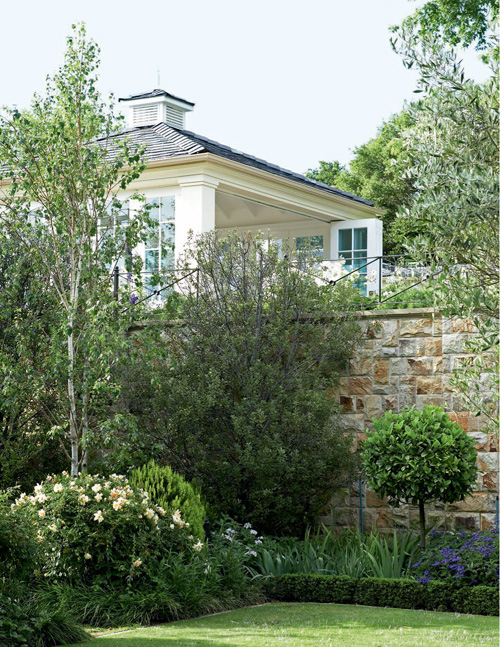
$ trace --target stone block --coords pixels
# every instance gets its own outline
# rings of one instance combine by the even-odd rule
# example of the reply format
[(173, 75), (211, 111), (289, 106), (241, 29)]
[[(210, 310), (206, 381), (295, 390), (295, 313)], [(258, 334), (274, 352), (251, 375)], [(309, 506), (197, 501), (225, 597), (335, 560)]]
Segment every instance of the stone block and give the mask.
[(384, 357), (393, 357), (397, 356), (398, 352), (398, 347), (397, 345), (393, 347), (383, 346), (381, 352), (381, 356)]
[(390, 371), (391, 377), (399, 375), (406, 375), (408, 371), (408, 361), (404, 358), (392, 358), (389, 360), (390, 364)]
[(359, 521), (359, 511), (348, 508), (334, 508), (334, 521), (335, 525), (340, 527), (353, 529), (358, 527)]
[(383, 322), (382, 337), (383, 345), (387, 347), (397, 347), (398, 343), (399, 329), (399, 321), (396, 319), (390, 319)]
[(422, 355), (430, 357), (438, 357), (442, 355), (442, 338), (429, 338), (427, 339), (419, 340), (420, 344), (423, 349)]
[[(489, 451), (489, 439), (488, 434), (479, 431), (475, 431), (468, 434), (475, 442), (475, 449), (478, 451)], [(468, 415), (466, 414), (459, 414), (462, 415)]]
[(413, 358), (407, 358), (407, 364), (408, 372), (409, 372), (415, 375), (426, 375), (433, 374), (434, 370), (434, 367), (432, 358), (421, 358), (417, 359)]
[(433, 321), (432, 332), (433, 336), (441, 336), (443, 331), (443, 320), (442, 316), (434, 316)]
[(389, 505), (388, 504), (386, 496), (382, 499), (379, 498), (376, 493), (371, 490), (367, 490), (365, 499), (364, 504), (367, 508), (376, 508)]
[(376, 522), (375, 523), (377, 529), (392, 528), (392, 508), (381, 508), (377, 510)]
[(372, 390), (372, 379), (368, 377), (350, 377), (348, 384), (348, 392), (346, 395), (365, 395), (371, 394)]
[(393, 508), (392, 513), (393, 526), (396, 528), (403, 528), (408, 529), (409, 527), (408, 510), (406, 506), (402, 506), (399, 508)]
[(371, 375), (372, 368), (373, 362), (372, 358), (362, 358), (350, 360), (349, 365), (349, 372), (350, 376), (366, 376)]
[(355, 408), (356, 412), (356, 413), (360, 413), (364, 412), (365, 408), (364, 399), (362, 396), (358, 396), (355, 398), (356, 404)]
[(340, 405), (342, 408), (342, 412), (345, 413), (351, 412), (353, 409), (353, 398), (346, 396), (340, 396), (339, 401)]
[(423, 410), (427, 406), (441, 406), (441, 402), (442, 400), (441, 396), (437, 395), (417, 395), (415, 398), (415, 408), (418, 410)]
[(495, 507), (494, 498), (492, 494), (485, 492), (475, 492), (470, 496), (461, 501), (458, 506), (460, 511), (465, 512), (477, 513), (481, 512), (490, 513), (494, 511)]
[(389, 380), (389, 359), (376, 359), (373, 365), (373, 381), (378, 384), (388, 384)]
[(454, 515), (454, 524), (457, 529), (464, 529), (471, 530), (479, 528), (480, 518), (480, 514), (462, 513), (458, 513)]
[(386, 411), (390, 411), (397, 412), (398, 410), (398, 397), (396, 396), (392, 396), (390, 397), (386, 397), (382, 398), (382, 409), (385, 414)]
[(444, 530), (450, 530), (452, 527), (453, 514), (449, 513), (447, 514), (440, 511), (431, 511), (426, 516), (426, 523), (427, 527), (439, 529)]
[(487, 530), (491, 528), (495, 525), (496, 521), (496, 514), (486, 514), (484, 513), (480, 515), (480, 526), (481, 530)]
[(492, 434), (488, 434), (489, 440), (489, 451), (492, 452), (499, 452), (500, 440), (499, 436), (495, 433), (490, 433)]
[(410, 357), (416, 355), (416, 340), (413, 338), (399, 338), (399, 357)]
[(483, 489), (489, 490), (491, 491), (498, 492), (498, 472), (487, 472), (482, 475), (481, 480)]
[(380, 417), (382, 414), (382, 399), (380, 395), (372, 395), (364, 397), (365, 414), (366, 418), (371, 419)]
[(372, 393), (378, 395), (389, 395), (393, 393), (395, 392), (393, 391), (389, 385), (386, 385), (374, 384), (372, 389)]
[(364, 432), (366, 428), (365, 420), (365, 416), (362, 414), (354, 414), (350, 413), (348, 414), (344, 414), (339, 417), (339, 426), (342, 431), (350, 433), (353, 432), (357, 433), (360, 432)]
[(350, 378), (346, 377), (341, 377), (339, 381), (340, 393), (341, 396), (348, 396), (350, 395), (349, 388), (349, 382)]
[(371, 322), (367, 322), (366, 327), (364, 331), (364, 335), (369, 339), (380, 339), (382, 336), (382, 326), (381, 322), (377, 321), (373, 321)]
[(450, 334), (442, 334), (442, 350), (443, 354), (456, 354), (463, 353), (464, 347), (464, 342), (468, 339), (465, 335), (454, 333)]
[(442, 380), (441, 376), (417, 376), (416, 385), (416, 391), (417, 395), (432, 394), (440, 394), (442, 391)]
[(398, 403), (400, 412), (404, 408), (414, 406), (416, 402), (416, 398), (415, 387), (411, 386), (400, 386), (398, 397)]
[(482, 453), (479, 453), (477, 459), (477, 463), (480, 470), (485, 473), (490, 472), (498, 472), (498, 453), (494, 452), (486, 452)]
[(474, 325), (472, 321), (468, 319), (465, 320), (457, 318), (452, 318), (449, 322), (449, 333), (477, 333), (477, 329)]
[(401, 320), (399, 335), (401, 337), (419, 337), (432, 335), (433, 324), (433, 320), (430, 318), (410, 319)]

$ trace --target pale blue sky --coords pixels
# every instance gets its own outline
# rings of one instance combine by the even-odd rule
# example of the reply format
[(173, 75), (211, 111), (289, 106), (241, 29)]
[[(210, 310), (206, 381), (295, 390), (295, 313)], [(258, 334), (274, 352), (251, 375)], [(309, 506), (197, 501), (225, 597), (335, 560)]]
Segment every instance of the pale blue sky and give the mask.
[[(254, 0), (244, 3), (233, 0), (99, 0), (26, 0), (3, 6), (0, 50), (3, 72), (0, 85), (0, 105), (28, 106), (32, 93), (43, 89), (45, 76), (60, 65), (72, 21), (85, 20), (89, 34), (102, 49), (101, 90), (121, 97), (158, 87), (158, 69), (161, 88), (196, 103), (195, 111), (187, 115), (186, 125), (189, 130), (301, 173), (322, 159), (349, 162), (353, 148), (374, 136), (383, 119), (400, 110), (405, 100), (412, 100), (416, 74), (405, 69), (389, 43), (389, 25), (398, 23), (422, 1), (396, 0)], [(471, 64), (476, 77), (480, 66)]]

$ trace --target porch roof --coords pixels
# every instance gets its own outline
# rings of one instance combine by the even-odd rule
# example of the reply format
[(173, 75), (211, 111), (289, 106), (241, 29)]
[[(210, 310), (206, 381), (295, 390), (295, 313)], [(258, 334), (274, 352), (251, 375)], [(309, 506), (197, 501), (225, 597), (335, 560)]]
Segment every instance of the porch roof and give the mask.
[[(147, 126), (128, 129), (113, 136), (114, 141), (126, 139), (132, 144), (145, 147), (146, 158), (150, 161), (159, 161), (184, 156), (195, 156), (202, 153), (208, 153), (237, 162), (310, 187), (315, 188), (323, 192), (342, 197), (367, 206), (374, 206), (373, 202), (367, 200), (323, 183), (310, 179), (305, 176), (260, 159), (186, 130), (181, 130), (163, 123), (159, 123), (153, 126)], [(117, 152), (117, 148), (112, 146), (108, 152), (112, 158)]]

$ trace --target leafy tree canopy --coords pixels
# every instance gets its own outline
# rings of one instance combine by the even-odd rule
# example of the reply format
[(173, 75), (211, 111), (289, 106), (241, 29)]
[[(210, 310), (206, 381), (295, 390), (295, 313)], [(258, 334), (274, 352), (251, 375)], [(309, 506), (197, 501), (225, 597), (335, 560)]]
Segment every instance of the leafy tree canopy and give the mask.
[(498, 0), (431, 0), (418, 9), (402, 23), (407, 26), (413, 24), (422, 37), (434, 37), (439, 34), (446, 43), (452, 46), (460, 45), (466, 47), (473, 45), (479, 50), (487, 49), (488, 45), (488, 35), (490, 31), (490, 21), (498, 16)]

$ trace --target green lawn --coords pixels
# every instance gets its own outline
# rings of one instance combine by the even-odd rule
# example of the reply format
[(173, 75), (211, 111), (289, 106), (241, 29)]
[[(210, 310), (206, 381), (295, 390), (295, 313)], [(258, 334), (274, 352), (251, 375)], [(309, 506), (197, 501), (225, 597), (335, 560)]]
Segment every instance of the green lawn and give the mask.
[[(306, 604), (274, 603), (257, 607), (245, 608), (226, 613), (99, 637), (90, 644), (100, 647), (266, 647), (275, 645), (279, 647), (314, 647), (322, 645), (349, 647), (376, 647), (461, 646), (498, 645), (498, 619), (492, 617), (343, 605), (310, 603)], [(87, 647), (89, 643), (83, 643), (81, 647)]]

